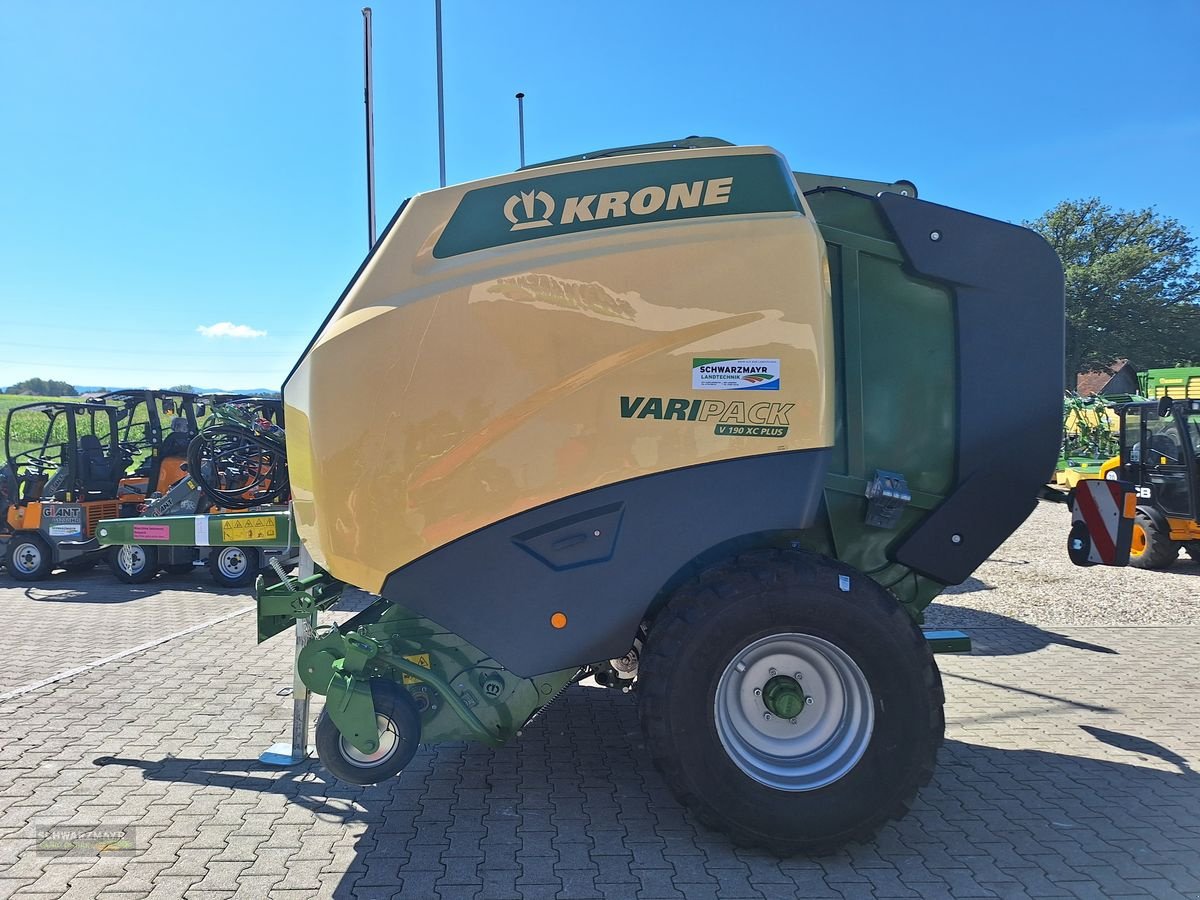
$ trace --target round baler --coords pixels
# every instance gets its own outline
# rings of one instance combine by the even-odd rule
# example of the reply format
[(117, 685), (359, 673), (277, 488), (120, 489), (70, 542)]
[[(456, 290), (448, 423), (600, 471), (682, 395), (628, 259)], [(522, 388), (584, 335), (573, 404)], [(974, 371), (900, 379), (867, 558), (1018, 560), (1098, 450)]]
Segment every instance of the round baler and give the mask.
[[(348, 622), (319, 628), (297, 660), (301, 679), (327, 699), (316, 732), (322, 763), (340, 779), (371, 784), (400, 772), (421, 743), (469, 739), (497, 745), (513, 737), (573, 681), (636, 690), (649, 752), (682, 803), (738, 842), (785, 852), (822, 850), (865, 835), (904, 810), (931, 773), (944, 728), (942, 682), (920, 624), (922, 609), (947, 585), (963, 581), (1027, 516), (1059, 450), (1063, 279), (1055, 253), (1032, 231), (918, 200), (913, 186), (798, 174), (771, 148), (691, 140), (595, 153), (415, 196), (399, 210), (287, 380), (283, 391), (296, 529), (319, 571), (299, 584), (325, 608), (345, 583), (379, 596)], [(279, 615), (259, 621), (262, 638), (287, 625)]]

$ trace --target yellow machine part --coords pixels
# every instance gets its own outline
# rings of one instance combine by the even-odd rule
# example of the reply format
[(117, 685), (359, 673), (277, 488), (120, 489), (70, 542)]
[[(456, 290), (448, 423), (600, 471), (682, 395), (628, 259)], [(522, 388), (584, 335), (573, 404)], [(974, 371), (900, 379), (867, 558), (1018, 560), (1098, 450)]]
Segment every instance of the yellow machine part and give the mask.
[[(511, 184), (514, 199), (545, 177), (580, 170), (708, 157), (773, 156), (786, 171), (786, 161), (765, 147), (721, 147), (566, 163), (417, 195), (403, 209), (285, 386), (288, 455), (298, 532), (315, 561), (338, 578), (377, 592), (390, 572), (440, 546), (511, 515), (597, 487), (682, 467), (746, 456), (832, 446), (834, 437), (831, 304), (824, 242), (801, 196), (796, 210), (647, 222), (546, 237), (439, 258), (434, 249), (467, 192)], [(693, 367), (700, 359), (776, 361), (778, 390), (695, 390)], [(692, 419), (668, 415), (671, 400), (701, 403)]]
[(1081, 481), (1085, 480), (1102, 478), (1101, 470), (1091, 470), (1087, 468), (1067, 466), (1067, 467), (1055, 473), (1054, 483), (1067, 488), (1073, 488)]
[(1070, 434), (1078, 434), (1084, 427), (1094, 429), (1106, 424), (1109, 432), (1114, 435), (1118, 433), (1120, 420), (1119, 415), (1114, 408), (1109, 407), (1101, 409), (1090, 408), (1086, 409), (1073, 409), (1068, 413), (1064, 422), (1064, 430)]
[[(1183, 542), (1200, 540), (1200, 522), (1168, 517), (1169, 535), (1171, 540)], [(1120, 456), (1114, 456), (1102, 465), (1098, 475), (1092, 477), (1107, 478), (1110, 472), (1116, 472), (1120, 467)], [(1135, 555), (1139, 550), (1139, 543), (1142, 550), (1145, 546), (1145, 538), (1142, 534), (1139, 538), (1140, 526), (1135, 526), (1134, 549)]]
[[(1200, 523), (1182, 519), (1168, 518), (1169, 538), (1174, 541), (1183, 542), (1200, 541)], [(1146, 552), (1148, 544), (1147, 534), (1139, 522), (1134, 522), (1133, 529), (1131, 555), (1136, 558)]]
[(1200, 522), (1183, 519), (1167, 518), (1170, 530), (1169, 535), (1172, 540), (1183, 542), (1200, 541)]

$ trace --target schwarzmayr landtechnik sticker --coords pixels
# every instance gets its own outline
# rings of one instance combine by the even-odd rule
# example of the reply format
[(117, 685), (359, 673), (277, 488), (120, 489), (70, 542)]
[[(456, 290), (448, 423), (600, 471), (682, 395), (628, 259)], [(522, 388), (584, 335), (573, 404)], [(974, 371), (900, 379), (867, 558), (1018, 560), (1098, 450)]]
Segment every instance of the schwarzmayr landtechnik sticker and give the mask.
[(692, 389), (697, 390), (780, 390), (780, 359), (711, 358), (693, 358)]

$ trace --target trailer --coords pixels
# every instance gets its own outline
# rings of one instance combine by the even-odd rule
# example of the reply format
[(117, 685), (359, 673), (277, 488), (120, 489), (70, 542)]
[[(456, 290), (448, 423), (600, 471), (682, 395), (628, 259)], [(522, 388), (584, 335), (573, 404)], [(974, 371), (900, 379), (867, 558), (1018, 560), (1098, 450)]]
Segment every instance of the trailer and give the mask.
[(149, 580), (162, 568), (178, 572), (190, 570), (194, 565), (206, 565), (217, 586), (230, 588), (249, 587), (276, 557), (289, 562), (298, 554), (300, 545), (289, 509), (285, 506), (228, 513), (150, 516), (101, 520), (94, 531), (97, 546), (108, 548), (114, 572), (125, 573), (127, 583), (137, 583)]

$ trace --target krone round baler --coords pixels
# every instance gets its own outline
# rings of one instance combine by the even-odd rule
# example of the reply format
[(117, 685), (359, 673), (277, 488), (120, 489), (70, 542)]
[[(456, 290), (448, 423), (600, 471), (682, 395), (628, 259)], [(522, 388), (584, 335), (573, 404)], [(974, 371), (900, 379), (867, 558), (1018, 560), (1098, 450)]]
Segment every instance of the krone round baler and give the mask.
[[(320, 628), (298, 657), (299, 677), (327, 699), (317, 727), (317, 750), (330, 773), (353, 783), (375, 783), (401, 771), (422, 741), (506, 742), (575, 680), (636, 692), (648, 750), (682, 804), (738, 842), (789, 852), (819, 850), (868, 835), (907, 806), (931, 774), (944, 729), (942, 685), (931, 650), (967, 647), (966, 638), (922, 633), (920, 612), (945, 587), (965, 579), (1028, 515), (1058, 453), (1062, 395), (1063, 285), (1059, 261), (1041, 238), (1026, 229), (919, 200), (914, 186), (795, 173), (776, 150), (698, 138), (579, 156), (416, 196), (402, 206), (285, 383), (287, 445), (297, 531), (319, 571), (307, 580), (259, 590), (264, 597), (300, 594), (297, 615), (328, 606), (346, 583), (380, 597), (345, 623)], [(260, 617), (261, 638), (286, 627), (287, 616)]]

